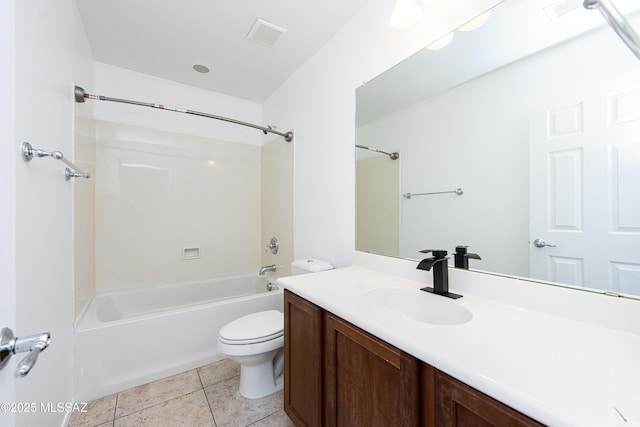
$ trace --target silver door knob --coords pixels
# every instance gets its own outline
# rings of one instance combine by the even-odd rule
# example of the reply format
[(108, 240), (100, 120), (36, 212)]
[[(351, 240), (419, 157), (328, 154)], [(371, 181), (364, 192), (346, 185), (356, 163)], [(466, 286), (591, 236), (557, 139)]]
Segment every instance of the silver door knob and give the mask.
[(541, 248), (546, 246), (551, 247), (556, 247), (556, 245), (547, 243), (544, 239), (538, 238), (533, 241), (533, 245), (538, 248)]

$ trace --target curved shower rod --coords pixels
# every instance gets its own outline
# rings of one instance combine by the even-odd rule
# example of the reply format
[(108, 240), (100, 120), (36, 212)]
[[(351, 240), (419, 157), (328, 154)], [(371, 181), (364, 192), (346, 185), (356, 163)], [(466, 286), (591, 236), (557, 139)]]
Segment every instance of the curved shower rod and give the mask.
[(75, 86), (74, 91), (75, 101), (79, 103), (84, 103), (87, 98), (94, 100), (106, 101), (130, 104), (135, 105), (177, 112), (204, 117), (228, 122), (254, 128), (261, 130), (264, 134), (271, 133), (284, 137), (286, 142), (291, 142), (293, 139), (293, 132), (291, 131), (285, 133), (274, 130), (271, 126), (265, 127), (225, 117), (186, 109), (171, 107), (166, 105), (136, 101), (124, 99), (107, 97), (105, 96), (86, 93), (84, 89), (78, 86)]
[(624, 17), (609, 0), (584, 0), (583, 6), (588, 10), (599, 9), (607, 22), (634, 54), (640, 60), (640, 38)]
[(384, 154), (388, 156), (393, 160), (397, 160), (399, 157), (399, 153), (397, 152), (390, 153), (371, 147), (355, 144), (356, 148), (367, 149), (365, 150), (373, 151), (379, 153)]

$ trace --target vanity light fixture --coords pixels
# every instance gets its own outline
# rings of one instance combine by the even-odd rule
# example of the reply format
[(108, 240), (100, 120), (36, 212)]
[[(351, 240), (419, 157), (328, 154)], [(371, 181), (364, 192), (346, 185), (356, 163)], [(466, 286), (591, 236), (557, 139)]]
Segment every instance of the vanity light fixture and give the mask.
[(415, 0), (396, 0), (394, 10), (390, 20), (390, 25), (395, 29), (408, 29), (420, 19), (422, 12), (420, 8), (415, 2)]
[(471, 20), (465, 24), (459, 27), (458, 30), (465, 32), (474, 30), (478, 28), (487, 22), (490, 17), (491, 12), (488, 11), (484, 13)]
[[(459, 27), (458, 30), (465, 32), (469, 32), (478, 28), (488, 21), (490, 14), (490, 10), (469, 21), (465, 24)], [(453, 39), (454, 35), (454, 31), (446, 35), (428, 46), (427, 45), (427, 49), (433, 50), (437, 50), (445, 47), (449, 45)]]

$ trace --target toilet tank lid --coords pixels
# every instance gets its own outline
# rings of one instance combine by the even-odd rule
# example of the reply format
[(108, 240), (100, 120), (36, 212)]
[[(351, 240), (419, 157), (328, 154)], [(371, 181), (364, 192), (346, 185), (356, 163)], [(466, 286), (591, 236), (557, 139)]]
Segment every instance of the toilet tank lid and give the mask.
[(327, 261), (313, 258), (306, 258), (293, 261), (291, 266), (305, 271), (314, 272), (318, 272), (323, 271), (330, 270), (334, 268), (332, 264)]
[(221, 328), (219, 334), (222, 339), (233, 341), (243, 341), (257, 339), (281, 334), (284, 328), (284, 314), (276, 310), (269, 310), (247, 315), (237, 319), (229, 323)]

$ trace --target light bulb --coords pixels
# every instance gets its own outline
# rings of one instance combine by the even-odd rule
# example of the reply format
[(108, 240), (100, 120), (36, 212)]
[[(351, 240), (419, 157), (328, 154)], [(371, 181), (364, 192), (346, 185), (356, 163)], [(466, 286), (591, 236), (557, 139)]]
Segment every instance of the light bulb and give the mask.
[(490, 10), (484, 13), (469, 21), (465, 24), (459, 27), (458, 30), (463, 31), (471, 31), (478, 28), (488, 21), (490, 14)]
[(407, 29), (416, 23), (421, 18), (421, 10), (419, 6), (417, 6), (414, 0), (396, 0), (394, 11), (390, 19), (390, 26), (396, 29)]

